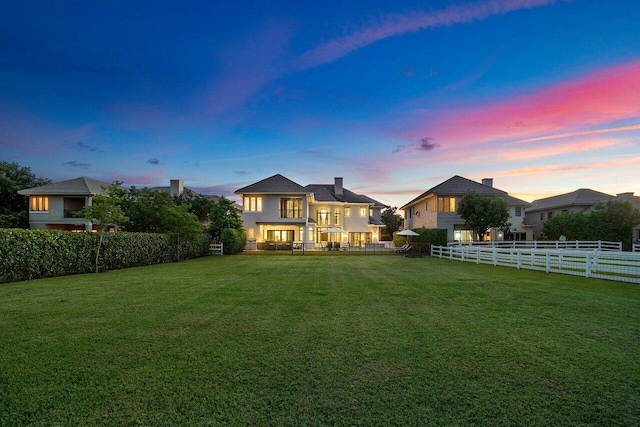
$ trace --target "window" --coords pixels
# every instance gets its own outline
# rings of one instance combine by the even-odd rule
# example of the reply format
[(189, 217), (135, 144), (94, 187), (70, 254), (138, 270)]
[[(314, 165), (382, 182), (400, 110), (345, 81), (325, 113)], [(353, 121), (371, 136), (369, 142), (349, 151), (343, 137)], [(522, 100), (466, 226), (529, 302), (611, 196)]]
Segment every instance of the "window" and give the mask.
[(344, 209), (344, 214), (346, 217), (350, 217), (351, 214), (351, 210), (349, 206), (346, 206)]
[(369, 216), (373, 216), (373, 208), (369, 208)]
[(551, 212), (548, 212), (547, 217), (547, 219), (551, 219), (553, 216), (553, 212), (549, 211)]
[(45, 212), (49, 210), (48, 207), (48, 196), (31, 196), (31, 199), (30, 210), (34, 212)]
[(341, 212), (339, 208), (336, 208), (334, 211), (334, 225), (338, 226), (341, 225)]
[(360, 216), (362, 217), (366, 217), (367, 215), (367, 208), (365, 207), (360, 207)]
[(262, 210), (262, 197), (260, 196), (245, 196), (244, 199), (244, 211), (251, 212), (261, 212)]
[(254, 239), (255, 237), (254, 230), (253, 228), (249, 228), (248, 231), (248, 236), (247, 234), (248, 239)]
[(438, 197), (438, 212), (456, 212), (456, 208), (455, 197)]
[(515, 216), (518, 217), (522, 216), (522, 208), (520, 207), (515, 207)]
[(266, 241), (280, 241), (285, 242), (294, 240), (294, 230), (267, 230), (266, 235)]
[(544, 219), (544, 213), (541, 212), (540, 215), (540, 220), (543, 221)]
[(319, 209), (317, 212), (317, 216), (316, 221), (318, 225), (330, 225), (330, 211), (327, 209)]
[(303, 203), (302, 198), (280, 198), (280, 209), (279, 213), (281, 218), (302, 218), (303, 214)]

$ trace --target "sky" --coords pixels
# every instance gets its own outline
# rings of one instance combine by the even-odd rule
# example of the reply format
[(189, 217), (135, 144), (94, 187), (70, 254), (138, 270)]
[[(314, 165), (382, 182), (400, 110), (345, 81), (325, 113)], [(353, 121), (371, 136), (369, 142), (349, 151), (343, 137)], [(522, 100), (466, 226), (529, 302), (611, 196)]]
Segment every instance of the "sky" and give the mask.
[(82, 176), (139, 187), (167, 185), (170, 179), (182, 179), (185, 185), (204, 194), (224, 195), (235, 200), (234, 190), (278, 173), (302, 185), (332, 183), (335, 177), (344, 177), (344, 187), (392, 206), (402, 206), (426, 190), (457, 174), (477, 181), (491, 177), (495, 187), (527, 201), (587, 188), (611, 194), (630, 192), (640, 195), (640, 8), (633, 0), (323, 1), (79, 1), (18, 1), (0, 4), (0, 160), (15, 162), (54, 182)]

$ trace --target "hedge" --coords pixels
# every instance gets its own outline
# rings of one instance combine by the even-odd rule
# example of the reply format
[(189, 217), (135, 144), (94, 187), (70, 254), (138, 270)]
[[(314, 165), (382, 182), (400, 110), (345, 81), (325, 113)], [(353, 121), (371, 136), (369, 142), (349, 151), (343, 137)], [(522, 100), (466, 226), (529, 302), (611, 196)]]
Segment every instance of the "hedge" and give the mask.
[[(442, 246), (447, 244), (447, 231), (444, 229), (437, 229), (420, 228), (412, 230), (420, 235), (410, 237), (410, 243), (417, 247), (424, 249), (429, 246)], [(407, 240), (406, 236), (400, 236), (394, 233), (394, 245), (398, 247), (404, 245)]]
[[(100, 236), (92, 233), (74, 233), (65, 231), (45, 230), (0, 229), (0, 283), (73, 274), (94, 272), (96, 268), (95, 263), (96, 252)], [(117, 232), (104, 234), (99, 260), (99, 270), (103, 271), (184, 260), (203, 256), (208, 254), (210, 238), (206, 233), (194, 240), (187, 240), (175, 235), (162, 234)]]

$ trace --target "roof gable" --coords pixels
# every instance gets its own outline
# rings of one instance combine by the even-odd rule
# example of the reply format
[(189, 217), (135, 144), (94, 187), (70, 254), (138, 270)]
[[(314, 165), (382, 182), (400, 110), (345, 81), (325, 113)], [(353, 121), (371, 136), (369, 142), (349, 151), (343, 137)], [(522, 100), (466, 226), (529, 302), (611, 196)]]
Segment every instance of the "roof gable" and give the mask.
[(310, 192), (300, 185), (280, 174), (277, 174), (270, 177), (244, 187), (235, 191), (236, 194), (253, 193), (296, 193), (307, 194)]
[(387, 206), (365, 195), (357, 194), (343, 187), (343, 192), (342, 196), (335, 195), (335, 189), (334, 185), (328, 184), (310, 184), (305, 187), (309, 192), (313, 192), (315, 200), (321, 202), (331, 202), (354, 203), (371, 204), (378, 207), (385, 207)]
[(479, 195), (508, 196), (506, 192), (487, 185), (482, 184), (472, 180), (456, 175), (426, 191), (399, 209), (403, 209), (432, 194), (437, 196), (440, 195), (461, 196), (471, 192)]
[(66, 195), (91, 196), (104, 193), (104, 189), (112, 184), (105, 182), (85, 177), (77, 178), (52, 184), (21, 190), (17, 192), (22, 195), (49, 195), (53, 196), (58, 195)]

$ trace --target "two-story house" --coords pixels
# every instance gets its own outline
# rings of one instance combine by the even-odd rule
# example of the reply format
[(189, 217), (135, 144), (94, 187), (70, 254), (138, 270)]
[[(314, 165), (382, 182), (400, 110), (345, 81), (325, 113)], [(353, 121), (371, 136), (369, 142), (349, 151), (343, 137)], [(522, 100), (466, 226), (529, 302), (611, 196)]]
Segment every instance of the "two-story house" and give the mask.
[[(534, 200), (526, 210), (525, 218), (528, 224), (532, 225), (535, 238), (543, 238), (543, 228), (546, 221), (556, 216), (566, 213), (578, 213), (587, 214), (599, 203), (611, 200), (626, 201), (632, 203), (635, 207), (640, 208), (640, 198), (631, 193), (620, 193), (615, 196), (589, 189), (579, 189), (572, 192), (535, 200)], [(634, 241), (640, 241), (640, 224), (633, 229), (633, 237)]]
[(343, 178), (335, 178), (333, 184), (312, 184), (304, 186), (278, 174), (239, 189), (235, 192), (243, 201), (243, 221), (247, 234), (247, 249), (259, 249), (268, 248), (278, 243), (302, 244), (307, 249), (323, 247), (329, 244), (344, 246), (362, 246), (380, 241), (381, 211), (385, 205), (364, 195), (359, 195), (343, 187)]
[(80, 177), (62, 182), (21, 190), (17, 193), (29, 197), (29, 223), (31, 229), (52, 229), (74, 231), (92, 230), (92, 224), (83, 218), (75, 217), (75, 213), (92, 204), (93, 197), (104, 192), (104, 188), (109, 187), (109, 183), (84, 177)]
[(481, 183), (456, 175), (426, 191), (400, 208), (404, 211), (405, 227), (409, 229), (424, 228), (437, 228), (446, 230), (448, 241), (471, 242), (473, 234), (470, 230), (466, 229), (465, 222), (457, 212), (457, 207), (460, 201), (465, 194), (472, 192), (478, 195), (498, 197), (504, 198), (509, 205), (511, 229), (505, 236), (500, 230), (492, 229), (484, 237), (488, 240), (530, 240), (533, 235), (532, 228), (524, 224), (525, 210), (529, 203), (511, 196), (506, 192), (493, 187), (493, 179), (489, 178), (483, 179)]

